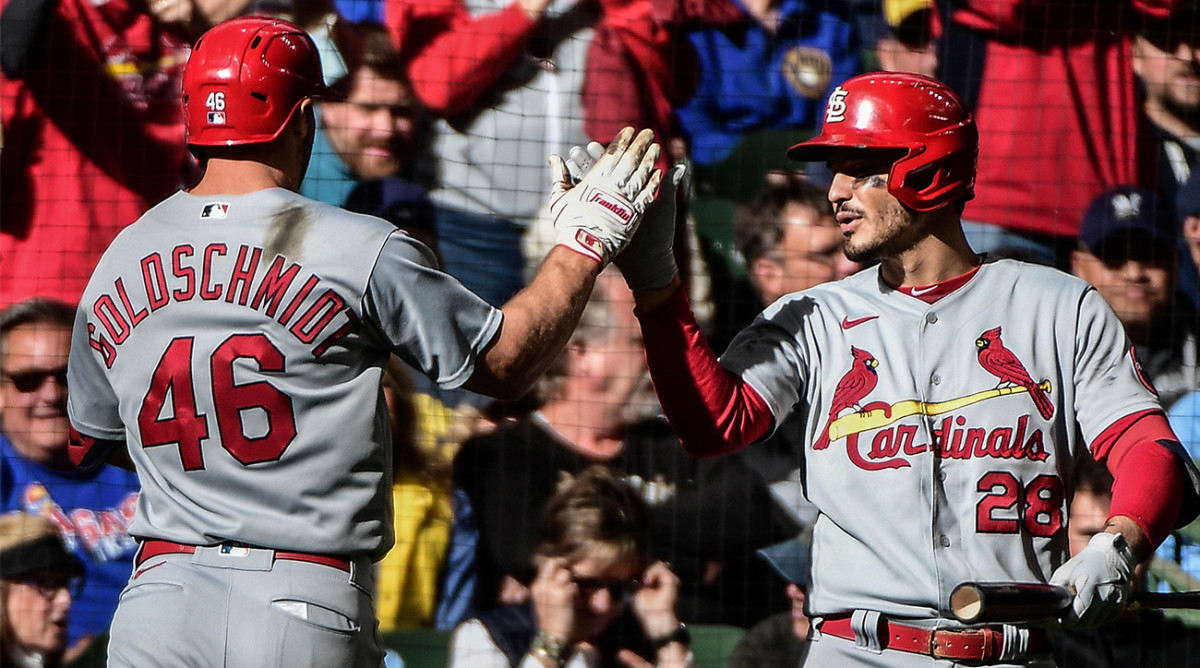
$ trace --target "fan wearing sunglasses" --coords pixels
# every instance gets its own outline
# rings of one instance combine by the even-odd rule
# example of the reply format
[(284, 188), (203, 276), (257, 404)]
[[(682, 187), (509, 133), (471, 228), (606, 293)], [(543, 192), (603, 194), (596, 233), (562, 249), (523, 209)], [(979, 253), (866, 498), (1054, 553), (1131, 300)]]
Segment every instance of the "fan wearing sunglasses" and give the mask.
[(91, 638), (106, 633), (110, 625), (119, 595), (130, 574), (136, 543), (127, 533), (140, 487), (136, 473), (107, 465), (87, 474), (74, 470), (68, 455), (70, 425), (67, 418), (66, 372), (75, 312), (72, 306), (50, 298), (30, 298), (0, 309), (0, 481), (0, 512), (19, 511), (53, 519), (64, 542), (82, 561), (87, 573), (87, 585), (74, 594), (68, 640), (68, 660), (87, 650)]
[(689, 633), (674, 612), (680, 580), (663, 562), (649, 562), (649, 513), (644, 503), (610, 466), (594, 465), (562, 484), (546, 506), (533, 561), (537, 572), (530, 588), (530, 603), (492, 609), (457, 626), (451, 641), (451, 667), (492, 668), (596, 668), (604, 666), (647, 667), (693, 667)]
[(23, 513), (10, 513), (0, 517), (0, 665), (54, 667), (62, 665), (67, 645), (67, 627), (73, 601), (78, 598), (83, 581), (84, 565), (78, 558), (66, 549), (54, 525), (47, 518)]

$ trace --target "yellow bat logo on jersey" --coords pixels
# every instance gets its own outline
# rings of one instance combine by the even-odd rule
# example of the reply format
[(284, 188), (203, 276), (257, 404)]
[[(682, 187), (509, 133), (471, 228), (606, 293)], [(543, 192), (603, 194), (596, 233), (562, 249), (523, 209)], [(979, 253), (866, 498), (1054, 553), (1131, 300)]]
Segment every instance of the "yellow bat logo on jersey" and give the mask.
[[(828, 426), (828, 434), (831, 441), (866, 431), (883, 428), (903, 418), (915, 415), (935, 416), (950, 412), (982, 401), (1002, 396), (1029, 391), (1025, 386), (1015, 386), (987, 390), (944, 402), (924, 402), (912, 400), (899, 402), (892, 405), (859, 413), (852, 413), (836, 420)], [(1053, 387), (1048, 379), (1038, 386), (1042, 391), (1049, 393)]]

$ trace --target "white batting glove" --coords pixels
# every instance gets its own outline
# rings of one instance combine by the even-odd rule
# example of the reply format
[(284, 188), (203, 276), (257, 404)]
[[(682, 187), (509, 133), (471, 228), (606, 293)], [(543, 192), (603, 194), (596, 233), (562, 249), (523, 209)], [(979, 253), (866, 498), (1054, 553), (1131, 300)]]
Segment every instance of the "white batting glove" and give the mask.
[[(676, 194), (687, 175), (686, 163), (678, 163), (670, 169), (654, 202), (648, 206), (642, 224), (625, 249), (614, 260), (631, 290), (647, 290), (666, 286), (678, 273), (673, 249), (676, 221)], [(590, 142), (586, 148), (576, 146), (570, 150), (566, 164), (573, 180), (578, 181), (603, 154), (604, 147), (596, 142)]]
[(1050, 578), (1051, 583), (1065, 586), (1074, 590), (1075, 594), (1071, 608), (1061, 620), (1065, 628), (1078, 628), (1095, 627), (1114, 620), (1125, 611), (1131, 596), (1131, 575), (1137, 560), (1122, 534), (1102, 532), (1093, 536), (1084, 550), (1057, 569)]
[(686, 163), (679, 163), (671, 168), (661, 186), (657, 198), (647, 209), (643, 223), (626, 248), (613, 260), (622, 273), (630, 289), (634, 291), (655, 289), (667, 286), (678, 273), (673, 247), (676, 228), (676, 194), (687, 173)]
[(556, 231), (557, 243), (592, 258), (602, 265), (606, 264), (623, 249), (636, 230), (661, 181), (661, 172), (653, 168), (661, 152), (660, 146), (653, 142), (653, 132), (647, 129), (634, 136), (634, 129), (626, 126), (576, 183), (567, 164), (560, 156), (552, 155), (550, 159), (555, 178), (552, 192), (550, 209)]

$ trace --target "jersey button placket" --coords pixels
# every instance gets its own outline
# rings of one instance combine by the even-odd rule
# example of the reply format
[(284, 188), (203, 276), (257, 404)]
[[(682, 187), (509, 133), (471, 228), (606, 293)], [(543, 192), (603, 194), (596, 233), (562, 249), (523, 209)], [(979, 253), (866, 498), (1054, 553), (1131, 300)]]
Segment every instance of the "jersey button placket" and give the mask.
[[(936, 314), (932, 312), (928, 312), (923, 316), (924, 326), (919, 328), (921, 338), (924, 339), (928, 327), (937, 323), (938, 319)], [(930, 443), (932, 443), (932, 435), (936, 423), (932, 416), (926, 415), (924, 421), (930, 437)], [(941, 382), (941, 376), (936, 371), (928, 375), (930, 386), (938, 386)], [(930, 392), (923, 390), (923, 394), (922, 401), (931, 401)]]

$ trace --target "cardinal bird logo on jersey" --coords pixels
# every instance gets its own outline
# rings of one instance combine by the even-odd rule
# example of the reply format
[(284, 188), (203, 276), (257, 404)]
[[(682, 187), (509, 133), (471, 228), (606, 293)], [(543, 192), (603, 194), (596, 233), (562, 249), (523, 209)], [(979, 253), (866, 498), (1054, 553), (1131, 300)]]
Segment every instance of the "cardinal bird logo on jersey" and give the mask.
[(844, 409), (857, 407), (862, 412), (861, 400), (876, 387), (878, 380), (876, 368), (879, 363), (872, 353), (851, 346), (853, 361), (851, 368), (838, 383), (834, 392), (827, 421), (813, 447), (817, 450), (826, 449), (829, 444), (828, 434), (830, 425)]
[(1054, 407), (1045, 391), (1032, 378), (1022, 363), (1012, 352), (1005, 348), (1001, 339), (1001, 326), (982, 333), (976, 341), (979, 363), (985, 370), (999, 378), (1001, 382), (1024, 387), (1028, 392), (1038, 411), (1044, 419), (1048, 420), (1054, 415)]

